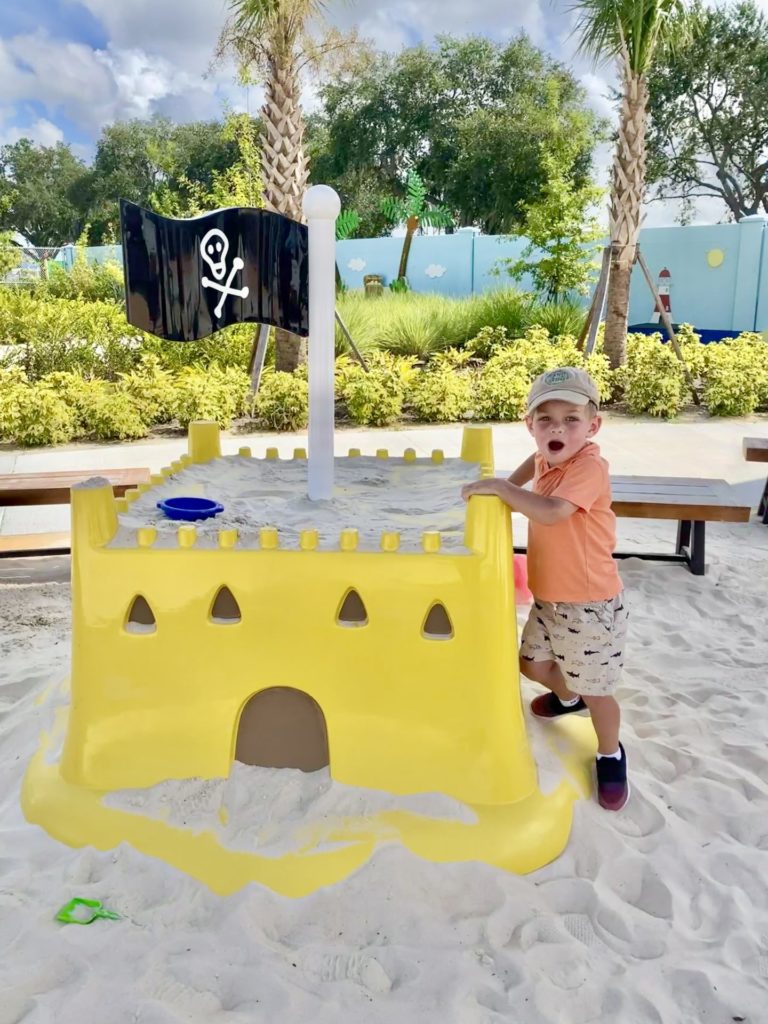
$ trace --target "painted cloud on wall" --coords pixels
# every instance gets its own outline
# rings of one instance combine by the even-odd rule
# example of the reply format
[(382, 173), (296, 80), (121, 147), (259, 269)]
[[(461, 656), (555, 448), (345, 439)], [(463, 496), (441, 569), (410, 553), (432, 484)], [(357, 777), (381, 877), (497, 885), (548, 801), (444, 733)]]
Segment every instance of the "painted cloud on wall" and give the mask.
[(360, 272), (364, 270), (366, 266), (366, 261), (360, 258), (354, 258), (348, 261), (347, 267), (351, 270), (356, 272)]
[(447, 268), (438, 264), (430, 264), (425, 270), (425, 275), (432, 279), (442, 277), (446, 272)]

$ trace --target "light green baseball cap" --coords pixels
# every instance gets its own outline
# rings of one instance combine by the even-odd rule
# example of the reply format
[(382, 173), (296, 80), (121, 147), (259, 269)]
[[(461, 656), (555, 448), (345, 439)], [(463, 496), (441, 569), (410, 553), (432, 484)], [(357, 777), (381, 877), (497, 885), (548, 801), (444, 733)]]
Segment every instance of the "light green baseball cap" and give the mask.
[(527, 399), (527, 414), (529, 415), (540, 405), (547, 401), (557, 400), (582, 405), (592, 402), (599, 408), (600, 396), (596, 383), (586, 371), (572, 367), (564, 367), (543, 372), (533, 383)]

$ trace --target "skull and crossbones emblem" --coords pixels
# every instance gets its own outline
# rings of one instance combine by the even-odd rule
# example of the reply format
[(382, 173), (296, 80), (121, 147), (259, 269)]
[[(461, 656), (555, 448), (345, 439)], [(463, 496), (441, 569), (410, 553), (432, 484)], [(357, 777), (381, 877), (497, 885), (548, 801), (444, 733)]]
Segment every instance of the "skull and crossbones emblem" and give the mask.
[(221, 296), (214, 312), (217, 318), (221, 316), (225, 300), (228, 296), (247, 297), (249, 293), (249, 287), (232, 288), (231, 285), (236, 273), (244, 268), (244, 262), (239, 256), (234, 258), (229, 274), (225, 284), (220, 283), (227, 273), (226, 260), (229, 248), (229, 242), (225, 234), (218, 228), (211, 228), (203, 238), (200, 245), (201, 256), (208, 265), (216, 281), (205, 276), (201, 277), (202, 286), (221, 292)]

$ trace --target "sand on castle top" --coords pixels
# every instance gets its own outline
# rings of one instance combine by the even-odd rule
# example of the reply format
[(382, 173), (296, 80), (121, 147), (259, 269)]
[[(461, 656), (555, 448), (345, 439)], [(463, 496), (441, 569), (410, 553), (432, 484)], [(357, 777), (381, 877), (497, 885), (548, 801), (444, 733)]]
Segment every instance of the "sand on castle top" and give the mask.
[(480, 466), (453, 458), (438, 465), (427, 458), (408, 463), (402, 458), (336, 458), (334, 492), (330, 500), (310, 501), (307, 496), (307, 460), (267, 460), (238, 456), (221, 457), (205, 464), (188, 466), (135, 500), (119, 518), (119, 527), (110, 547), (136, 547), (136, 528), (153, 525), (159, 531), (155, 547), (175, 547), (179, 522), (168, 518), (157, 506), (157, 502), (172, 497), (205, 497), (221, 503), (226, 510), (212, 519), (196, 522), (199, 547), (217, 547), (217, 531), (227, 528), (238, 529), (240, 547), (259, 547), (259, 529), (272, 526), (279, 530), (281, 547), (296, 548), (301, 530), (318, 529), (320, 550), (338, 550), (340, 530), (353, 527), (359, 531), (359, 550), (379, 550), (383, 531), (399, 531), (402, 551), (420, 551), (423, 531), (441, 531), (443, 548), (457, 553), (466, 552), (463, 541), (466, 506), (459, 493), (463, 484), (479, 478)]

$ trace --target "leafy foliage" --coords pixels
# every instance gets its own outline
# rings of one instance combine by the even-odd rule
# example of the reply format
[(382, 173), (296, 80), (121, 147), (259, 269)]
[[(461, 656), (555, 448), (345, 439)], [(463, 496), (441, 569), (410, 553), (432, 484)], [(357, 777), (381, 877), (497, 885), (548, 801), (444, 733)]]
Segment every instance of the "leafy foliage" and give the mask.
[(625, 366), (615, 371), (618, 386), (623, 390), (623, 395), (629, 409), (633, 414), (646, 413), (657, 417), (670, 418), (676, 416), (684, 403), (691, 399), (682, 366), (669, 345), (663, 345), (659, 334), (650, 335), (632, 334), (627, 337), (627, 361)]
[(306, 428), (308, 421), (308, 385), (302, 374), (268, 371), (262, 377), (258, 394), (253, 405), (253, 414), (259, 426), (266, 430), (289, 431), (298, 431)]
[(596, 245), (592, 244), (601, 237), (602, 231), (597, 221), (587, 213), (601, 198), (604, 191), (588, 181), (580, 183), (574, 182), (570, 170), (577, 154), (573, 140), (563, 138), (540, 156), (546, 179), (539, 194), (535, 199), (523, 204), (524, 222), (519, 232), (529, 240), (519, 259), (504, 261), (508, 273), (518, 281), (528, 273), (532, 276), (537, 292), (547, 300), (558, 300), (573, 292), (585, 295), (594, 278)]
[(401, 414), (406, 391), (414, 376), (414, 359), (393, 356), (385, 352), (371, 352), (368, 358), (368, 372), (345, 357), (337, 361), (336, 374), (336, 388), (338, 397), (342, 400), (351, 419), (358, 424), (373, 426), (385, 426), (397, 420)]
[(691, 20), (695, 30), (680, 38), (676, 47), (659, 55), (648, 77), (650, 121), (648, 179), (656, 184), (655, 197), (683, 199), (682, 220), (687, 220), (696, 197), (719, 197), (733, 220), (768, 210), (768, 21), (753, 0), (712, 7), (699, 1), (692, 5)]
[(415, 376), (408, 392), (408, 403), (419, 420), (426, 422), (454, 422), (463, 418), (472, 406), (472, 378), (468, 372), (461, 372), (446, 362), (438, 361), (424, 371)]
[[(321, 111), (310, 119), (308, 144), (315, 178), (337, 187), (345, 204), (361, 211), (364, 234), (380, 235), (383, 226), (375, 215), (382, 198), (402, 192), (401, 176), (411, 170), (419, 174), (431, 203), (445, 206), (458, 224), (477, 224), (487, 233), (508, 232), (521, 222), (521, 203), (535, 198), (544, 179), (540, 158), (552, 138), (565, 132), (579, 138), (578, 154), (571, 172), (577, 184), (588, 175), (592, 149), (602, 136), (602, 124), (588, 112), (585, 121), (573, 116), (588, 111), (583, 90), (564, 67), (546, 56), (522, 34), (504, 46), (478, 36), (459, 38), (439, 36), (433, 47), (419, 46), (405, 49), (394, 55), (359, 48), (359, 58), (320, 86)], [(558, 87), (557, 109), (547, 108), (547, 91), (553, 81)]]

